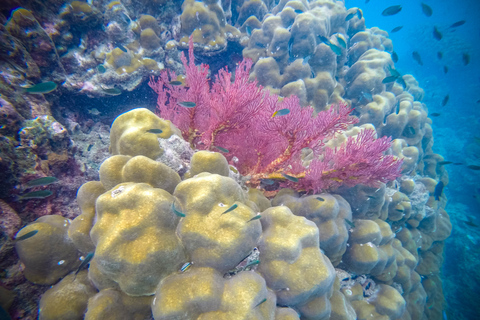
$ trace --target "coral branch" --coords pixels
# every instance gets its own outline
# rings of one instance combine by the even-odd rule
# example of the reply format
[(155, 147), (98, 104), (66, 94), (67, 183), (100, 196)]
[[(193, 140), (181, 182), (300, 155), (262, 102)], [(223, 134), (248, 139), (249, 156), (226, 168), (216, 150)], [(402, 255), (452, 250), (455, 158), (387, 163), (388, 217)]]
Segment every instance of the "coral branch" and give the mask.
[[(311, 192), (335, 188), (342, 185), (353, 186), (361, 183), (371, 185), (396, 178), (400, 173), (401, 161), (392, 156), (382, 154), (390, 147), (390, 138), (375, 139), (375, 130), (364, 130), (356, 137), (349, 137), (341, 147), (332, 149), (325, 146), (325, 142), (357, 122), (358, 118), (350, 116), (351, 109), (345, 104), (334, 105), (327, 111), (319, 112), (316, 116), (312, 107), (301, 107), (297, 96), (282, 98), (270, 93), (255, 81), (249, 81), (249, 73), (252, 66), (252, 60), (244, 60), (238, 64), (233, 82), (231, 73), (225, 68), (219, 72), (210, 89), (207, 65), (196, 66), (194, 62), (193, 43), (190, 38), (188, 62), (183, 52), (181, 58), (186, 72), (186, 86), (172, 86), (169, 82), (176, 77), (174, 73), (163, 72), (156, 82), (152, 78), (149, 84), (158, 95), (157, 110), (160, 116), (171, 121), (180, 128), (185, 139), (190, 142), (193, 148), (211, 150), (216, 146), (228, 149), (227, 159), (237, 167), (242, 175), (249, 175), (252, 187), (258, 185), (261, 179), (270, 178), (281, 180), (283, 185)], [(307, 148), (311, 149), (314, 159), (307, 168), (302, 165), (302, 152)], [(190, 101), (197, 105), (193, 108), (182, 108), (177, 102)], [(273, 116), (275, 112), (287, 108), (290, 113), (280, 116)], [(287, 180), (283, 174), (287, 174), (299, 182)]]

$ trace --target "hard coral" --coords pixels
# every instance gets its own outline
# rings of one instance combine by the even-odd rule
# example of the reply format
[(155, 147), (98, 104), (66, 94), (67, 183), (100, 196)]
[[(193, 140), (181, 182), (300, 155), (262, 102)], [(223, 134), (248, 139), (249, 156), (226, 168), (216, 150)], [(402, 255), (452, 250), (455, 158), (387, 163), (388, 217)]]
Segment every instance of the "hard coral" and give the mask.
[[(349, 116), (350, 110), (346, 105), (332, 106), (329, 111), (322, 111), (315, 117), (312, 107), (302, 108), (297, 97), (282, 98), (267, 91), (255, 81), (249, 81), (249, 72), (253, 62), (244, 60), (237, 66), (233, 82), (229, 79), (233, 76), (225, 69), (221, 70), (210, 88), (207, 76), (208, 66), (203, 64), (199, 67), (194, 65), (193, 42), (191, 38), (190, 42), (189, 61), (182, 53), (182, 59), (186, 72), (186, 82), (189, 87), (171, 85), (170, 80), (176, 78), (176, 74), (164, 72), (156, 82), (152, 79), (149, 84), (158, 94), (158, 111), (163, 118), (170, 120), (181, 130), (184, 137), (194, 148), (211, 150), (218, 146), (228, 149), (227, 159), (238, 167), (241, 174), (251, 176), (250, 185), (258, 185), (261, 179), (277, 179), (285, 182), (282, 185), (309, 192), (336, 188), (342, 185), (353, 186), (361, 183), (374, 186), (378, 181), (386, 182), (399, 176), (401, 161), (390, 155), (382, 155), (390, 146), (390, 139), (386, 137), (375, 139), (375, 131), (364, 130), (355, 137), (351, 137), (338, 148), (328, 148), (324, 143), (357, 122), (356, 118)], [(307, 166), (302, 165), (302, 153), (306, 149), (310, 149), (315, 159)], [(277, 117), (272, 116), (277, 110), (286, 109), (290, 111), (288, 115)], [(185, 101), (194, 102), (195, 108), (185, 108), (178, 104)]]

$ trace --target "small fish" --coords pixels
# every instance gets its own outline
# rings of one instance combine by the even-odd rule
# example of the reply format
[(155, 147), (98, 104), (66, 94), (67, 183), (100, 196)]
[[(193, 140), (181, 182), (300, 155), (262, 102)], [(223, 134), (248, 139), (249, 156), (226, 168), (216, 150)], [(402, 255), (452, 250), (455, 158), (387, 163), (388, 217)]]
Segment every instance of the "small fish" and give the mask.
[(316, 197), (316, 199), (322, 202), (326, 201), (325, 200), (324, 198), (320, 197)]
[(57, 84), (51, 81), (40, 83), (38, 84), (33, 86), (27, 87), (22, 87), (21, 89), (28, 93), (35, 94), (42, 94), (49, 93), (57, 89)]
[(470, 60), (470, 55), (467, 53), (463, 53), (462, 56), (462, 61), (464, 65), (465, 66), (469, 64)]
[(100, 115), (101, 114), (99, 110), (95, 108), (91, 108), (93, 109), (88, 109), (87, 113), (88, 111), (88, 115), (89, 114), (96, 116)]
[(342, 52), (341, 48), (337, 46), (334, 44), (330, 43), (329, 46), (334, 53), (338, 56), (339, 56), (343, 53)]
[(91, 151), (92, 147), (93, 149), (94, 144), (90, 144), (87, 148), (87, 152)]
[(52, 191), (48, 190), (41, 190), (39, 191), (35, 191), (20, 195), (21, 196), (17, 199), (20, 201), (22, 200), (35, 199), (44, 199), (52, 195), (53, 193)]
[(214, 146), (214, 147), (224, 153), (229, 153), (229, 150), (225, 148), (218, 146)]
[(346, 16), (345, 21), (349, 21), (350, 20), (354, 17), (355, 17), (356, 13), (355, 11), (354, 13), (350, 13)]
[(186, 271), (191, 267), (193, 263), (191, 262), (186, 262), (185, 265), (184, 263), (180, 269), (180, 273), (181, 271), (182, 273)]
[(186, 108), (192, 108), (196, 106), (196, 104), (197, 103), (188, 101), (184, 101), (182, 102), (178, 102), (179, 105)]
[(437, 117), (441, 115), (441, 113), (431, 113), (430, 116), (433, 117)]
[(443, 69), (445, 74), (448, 73), (449, 69), (448, 66), (444, 66), (444, 68)]
[(437, 51), (437, 57), (440, 61), (443, 57), (443, 52), (439, 51), (438, 53)]
[(292, 57), (293, 59), (294, 61), (294, 58), (292, 56), (292, 50), (294, 41), (294, 37), (292, 36), (289, 41), (288, 44), (288, 52), (291, 60)]
[(448, 103), (449, 99), (449, 94), (447, 94), (442, 101), (442, 106), (444, 106)]
[(419, 65), (423, 66), (423, 62), (419, 53), (420, 52), (414, 51), (413, 50), (412, 55), (413, 58)]
[(101, 64), (96, 67), (96, 68), (98, 72), (102, 74), (106, 72), (106, 68)]
[(395, 33), (399, 31), (404, 27), (402, 26), (398, 26), (394, 28), (391, 30), (391, 33)]
[(341, 47), (346, 48), (346, 43), (344, 39), (342, 37), (338, 36), (335, 38), (337, 38), (337, 42), (339, 43)]
[(382, 83), (386, 84), (389, 83), (394, 82), (396, 81), (398, 77), (396, 76), (392, 76), (394, 75), (390, 76), (389, 76), (383, 79), (382, 82)]
[(355, 224), (351, 221), (347, 219), (345, 219), (345, 221), (351, 228), (355, 228)]
[(290, 109), (284, 108), (286, 109), (281, 109), (274, 112), (271, 117), (272, 118), (276, 116), (281, 116), (288, 115), (290, 113)]
[(436, 26), (434, 26), (433, 35), (433, 37), (437, 40), (441, 40), (443, 37), (442, 33), (440, 32)]
[(174, 202), (172, 202), (172, 204), (171, 208), (173, 213), (179, 217), (184, 217), (187, 216), (183, 213), (177, 210), (174, 205)]
[(173, 80), (169, 82), (169, 84), (175, 86), (179, 86), (183, 84), (181, 81), (177, 80)]
[(469, 168), (469, 169), (477, 171), (480, 170), (480, 166), (478, 165), (468, 165), (467, 168)]
[(292, 181), (293, 182), (298, 182), (299, 180), (298, 178), (282, 173), (282, 176), (288, 180)]
[(456, 22), (451, 25), (450, 28), (455, 28), (463, 25), (463, 23), (464, 25), (466, 21), (465, 20), (461, 20), (461, 21)]
[(367, 198), (370, 200), (371, 199), (375, 199), (377, 198), (373, 196), (369, 196), (368, 194)]
[(329, 45), (331, 43), (329, 39), (321, 35), (318, 36), (318, 37), (321, 42), (327, 44), (325, 45)]
[(426, 4), (425, 3), (421, 3), (422, 10), (424, 14), (428, 17), (432, 16), (433, 12), (432, 8)]
[(32, 237), (38, 233), (38, 230), (34, 230), (32, 231), (31, 231), (19, 237), (15, 238), (15, 242), (16, 242), (20, 241), (25, 240)]
[(454, 163), (451, 161), (440, 161), (439, 163), (438, 161), (438, 165), (446, 165)]
[(246, 264), (244, 268), (250, 267), (256, 265), (260, 264), (260, 260), (256, 260), (252, 261)]
[(126, 53), (127, 52), (129, 51), (122, 45), (121, 44), (117, 44), (117, 47), (122, 51)]
[(261, 215), (256, 215), (256, 216), (247, 221), (247, 223), (252, 221), (257, 220), (261, 218)]
[(397, 63), (399, 58), (398, 59), (398, 55), (394, 50), (391, 55), (392, 59), (393, 62)]
[(237, 204), (233, 204), (232, 206), (222, 213), (222, 215), (232, 211), (236, 209), (238, 206)]
[(267, 301), (267, 300), (265, 297), (262, 301), (257, 304), (254, 308), (255, 308)]
[(82, 262), (75, 273), (74, 279), (74, 281), (76, 277), (81, 270), (85, 269), (90, 262), (94, 255), (94, 252), (89, 252)]
[(115, 96), (119, 95), (123, 92), (120, 89), (116, 88), (102, 88), (102, 90), (105, 94), (113, 96)]
[(150, 129), (145, 132), (149, 133), (156, 134), (160, 134), (164, 131), (160, 129)]
[(366, 99), (370, 101), (374, 98), (373, 97), (371, 93), (369, 92), (362, 91), (361, 94), (361, 99)]
[(391, 75), (396, 77), (400, 77), (401, 75), (397, 70), (389, 66), (388, 69)]
[(389, 7), (384, 10), (383, 9), (382, 15), (385, 16), (390, 16), (394, 15), (398, 13), (402, 10), (402, 6), (400, 5), (394, 5)]
[(444, 185), (443, 181), (441, 181), (435, 186), (434, 193), (434, 199), (438, 202), (441, 196), (443, 191)]
[(250, 26), (246, 26), (246, 32), (248, 36), (251, 36), (252, 32), (252, 30)]
[(28, 188), (39, 186), (44, 186), (57, 182), (58, 180), (57, 178), (53, 177), (49, 176), (51, 177), (44, 177), (28, 181), (25, 186)]
[(270, 179), (262, 179), (261, 182), (266, 185), (272, 185), (276, 182), (274, 180)]

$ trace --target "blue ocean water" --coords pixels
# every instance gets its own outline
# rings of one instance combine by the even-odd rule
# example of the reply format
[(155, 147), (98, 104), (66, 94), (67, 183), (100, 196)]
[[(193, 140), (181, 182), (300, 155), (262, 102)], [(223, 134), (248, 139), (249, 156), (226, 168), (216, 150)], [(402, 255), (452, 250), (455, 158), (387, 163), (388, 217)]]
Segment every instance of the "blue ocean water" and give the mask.
[[(467, 165), (480, 165), (480, 141), (475, 139), (480, 137), (480, 60), (480, 24), (477, 16), (480, 11), (480, 1), (473, 0), (455, 1), (422, 1), (433, 9), (432, 17), (428, 17), (422, 12), (421, 1), (372, 0), (367, 3), (363, 0), (346, 0), (346, 7), (358, 7), (362, 9), (368, 28), (376, 26), (389, 32), (394, 48), (400, 58), (396, 66), (399, 72), (413, 74), (425, 92), (424, 102), (427, 106), (430, 113), (440, 113), (440, 116), (433, 118), (434, 142), (433, 150), (444, 157), (447, 161), (461, 162)], [(448, 171), (450, 180), (445, 192), (448, 198), (447, 210), (453, 225), (452, 236), (446, 240), (445, 259), (443, 270), (443, 288), (447, 306), (448, 319), (478, 319), (480, 295), (478, 289), (480, 285), (480, 171), (469, 170), (465, 165), (448, 165)], [(382, 16), (381, 12), (388, 6), (402, 4), (401, 12), (393, 16)], [(421, 66), (412, 58), (412, 51), (418, 51), (425, 65)], [(432, 36), (435, 25), (443, 37), (439, 41)], [(464, 65), (462, 58), (464, 52), (470, 56), (469, 65)], [(454, 22), (465, 20), (465, 24), (456, 28), (449, 28)], [(399, 32), (393, 33), (389, 31), (398, 26), (404, 26)], [(450, 95), (448, 103), (442, 107), (442, 102), (446, 95)], [(442, 59), (438, 59), (438, 51), (443, 53)], [(444, 74), (444, 66), (448, 66), (448, 73)], [(473, 220), (474, 226), (467, 223)]]

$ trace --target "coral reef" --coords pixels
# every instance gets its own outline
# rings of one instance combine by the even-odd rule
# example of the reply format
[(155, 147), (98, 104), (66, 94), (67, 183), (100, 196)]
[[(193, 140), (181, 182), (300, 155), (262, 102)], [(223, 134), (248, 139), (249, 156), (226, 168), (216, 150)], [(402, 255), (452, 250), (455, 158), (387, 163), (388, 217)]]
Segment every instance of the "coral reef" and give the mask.
[[(452, 230), (444, 193), (435, 192), (437, 184), (449, 185), (443, 157), (433, 152), (433, 134), (423, 91), (412, 75), (399, 75), (392, 60), (393, 46), (386, 31), (366, 27), (360, 8), (347, 9), (342, 1), (209, 1), (158, 1), (68, 1), (61, 8), (54, 2), (4, 3), (4, 12), (15, 8), (0, 30), (0, 177), (3, 183), (0, 189), (0, 254), (1, 259), (0, 305), (17, 319), (40, 319), (174, 319), (368, 319), (439, 319), (445, 307), (441, 283), (444, 243)], [(143, 107), (117, 116), (108, 135), (105, 124), (91, 123), (83, 126), (80, 119), (67, 116), (61, 97), (82, 95), (107, 97), (138, 88), (147, 78), (158, 96), (158, 116)], [(241, 49), (246, 60), (239, 63), (234, 75), (223, 69), (211, 83), (208, 65), (194, 66), (200, 60), (225, 55), (233, 66)], [(28, 94), (21, 88), (47, 81), (54, 81), (59, 87), (50, 94)], [(25, 188), (30, 180), (54, 175), (59, 181), (47, 187)], [(21, 197), (31, 191), (52, 191), (55, 196), (27, 201)], [(396, 75), (397, 81), (384, 83), (384, 78)], [(188, 59), (180, 50), (190, 48)], [(274, 115), (287, 108), (289, 115)], [(79, 185), (76, 205), (72, 200)]]

